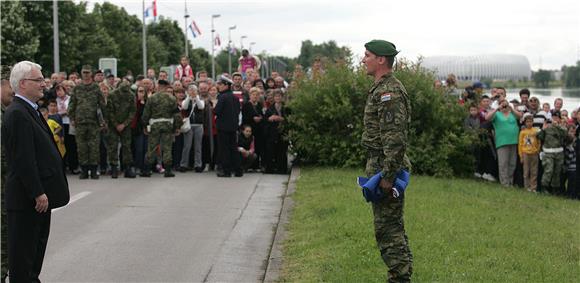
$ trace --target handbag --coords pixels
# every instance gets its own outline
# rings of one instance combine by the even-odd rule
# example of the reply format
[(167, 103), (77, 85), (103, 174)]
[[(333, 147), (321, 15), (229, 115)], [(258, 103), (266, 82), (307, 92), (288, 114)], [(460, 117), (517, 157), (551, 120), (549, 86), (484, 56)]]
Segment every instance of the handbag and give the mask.
[(188, 117), (184, 118), (183, 119), (183, 123), (180, 129), (181, 134), (182, 133), (186, 133), (191, 130), (191, 127), (190, 118), (194, 112), (193, 105), (191, 105), (191, 111)]

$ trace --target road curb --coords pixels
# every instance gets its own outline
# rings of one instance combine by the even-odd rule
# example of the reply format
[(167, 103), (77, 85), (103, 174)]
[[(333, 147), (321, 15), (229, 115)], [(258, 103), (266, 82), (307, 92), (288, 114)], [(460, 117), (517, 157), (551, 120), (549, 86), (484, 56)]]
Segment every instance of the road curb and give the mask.
[(277, 282), (279, 278), (282, 267), (283, 259), (282, 251), (283, 243), (286, 238), (287, 232), (286, 228), (289, 221), (290, 214), (294, 206), (294, 202), (291, 197), (295, 191), (296, 187), (296, 182), (300, 175), (300, 167), (293, 167), (289, 179), (286, 191), (284, 195), (283, 201), (278, 223), (271, 248), (265, 275), (263, 281), (264, 282)]

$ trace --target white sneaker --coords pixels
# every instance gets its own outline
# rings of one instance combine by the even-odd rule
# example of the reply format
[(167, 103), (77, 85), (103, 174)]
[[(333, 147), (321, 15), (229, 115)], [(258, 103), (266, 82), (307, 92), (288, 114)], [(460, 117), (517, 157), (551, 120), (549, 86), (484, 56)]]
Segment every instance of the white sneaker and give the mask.
[(482, 174), (478, 173), (479, 172), (475, 172), (474, 175), (475, 178), (482, 178)]
[(482, 178), (486, 180), (491, 182), (495, 182), (497, 181), (491, 174), (485, 173), (482, 176)]

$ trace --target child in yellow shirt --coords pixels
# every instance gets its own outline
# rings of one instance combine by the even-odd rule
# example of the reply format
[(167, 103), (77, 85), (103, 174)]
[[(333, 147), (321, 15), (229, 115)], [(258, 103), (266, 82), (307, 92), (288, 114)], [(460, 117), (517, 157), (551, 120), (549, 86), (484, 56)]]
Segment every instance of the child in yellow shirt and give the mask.
[(536, 192), (537, 186), (537, 180), (540, 144), (539, 140), (536, 136), (539, 130), (539, 129), (533, 127), (533, 115), (527, 112), (522, 118), (525, 125), (525, 129), (522, 129), (519, 134), (518, 145), (518, 152), (523, 165), (524, 175), (524, 187), (529, 191)]
[(42, 113), (43, 117), (46, 121), (50, 129), (53, 134), (53, 137), (57, 145), (59, 151), (61, 155), (63, 158), (66, 152), (63, 136), (62, 138), (59, 134), (63, 129), (62, 126), (59, 125), (59, 123), (53, 120), (48, 118), (49, 113), (47, 109), (45, 108), (40, 108), (40, 112)]

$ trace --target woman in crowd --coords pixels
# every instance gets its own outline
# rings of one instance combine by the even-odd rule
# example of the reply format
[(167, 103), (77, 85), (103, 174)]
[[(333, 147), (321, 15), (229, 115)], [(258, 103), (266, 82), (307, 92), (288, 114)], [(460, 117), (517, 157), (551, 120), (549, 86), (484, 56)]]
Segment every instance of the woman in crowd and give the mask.
[(522, 114), (511, 107), (509, 103), (506, 99), (499, 100), (499, 108), (489, 112), (486, 116), (486, 120), (491, 121), (495, 130), (495, 143), (497, 151), (498, 161), (498, 166), (500, 183), (505, 186), (512, 186), (513, 182), (517, 159), (517, 150), (519, 131), (518, 120), (521, 118)]
[(73, 88), (67, 89), (66, 85), (63, 85), (63, 87), (57, 87), (56, 92), (57, 112), (62, 118), (64, 133), (64, 140), (66, 152), (64, 159), (69, 169), (72, 174), (76, 174), (80, 173), (79, 166), (77, 151), (77, 146), (74, 133), (74, 128), (70, 124), (70, 119), (68, 115), (68, 108), (70, 100), (69, 92)]
[(263, 162), (266, 173), (274, 173), (285, 174), (287, 170), (287, 150), (288, 146), (286, 141), (284, 139), (282, 131), (282, 124), (285, 120), (287, 114), (282, 102), (282, 92), (278, 90), (273, 91), (273, 102), (266, 112), (265, 116), (266, 124), (265, 129), (266, 139), (265, 152)]
[(261, 89), (255, 87), (250, 90), (250, 97), (249, 101), (244, 104), (242, 108), (242, 124), (247, 125), (251, 127), (254, 138), (255, 146), (255, 152), (258, 158), (252, 168), (253, 169), (259, 169), (259, 160), (263, 154), (264, 143), (265, 143), (263, 132), (264, 124), (264, 119), (262, 109), (263, 107), (259, 100)]
[(205, 108), (204, 131), (202, 151), (203, 163), (209, 165), (209, 170), (214, 170), (217, 162), (218, 152), (217, 134), (216, 121), (216, 116), (214, 112), (214, 109), (217, 104), (217, 97), (218, 91), (217, 86), (213, 85), (209, 87), (208, 93), (208, 97), (205, 101)]
[(144, 134), (144, 132), (146, 125), (143, 124), (141, 119), (146, 101), (147, 97), (146, 89), (142, 86), (138, 86), (136, 90), (136, 98), (135, 102), (136, 104), (137, 110), (131, 124), (132, 133), (133, 137), (133, 156), (136, 168), (138, 168), (141, 172), (145, 172), (144, 164), (144, 160), (147, 149), (148, 140), (148, 136)]

